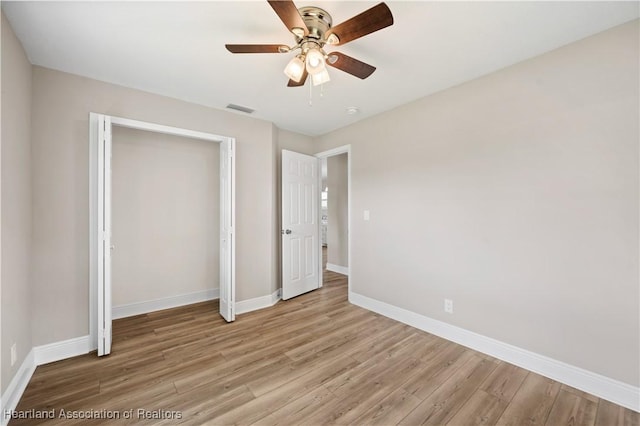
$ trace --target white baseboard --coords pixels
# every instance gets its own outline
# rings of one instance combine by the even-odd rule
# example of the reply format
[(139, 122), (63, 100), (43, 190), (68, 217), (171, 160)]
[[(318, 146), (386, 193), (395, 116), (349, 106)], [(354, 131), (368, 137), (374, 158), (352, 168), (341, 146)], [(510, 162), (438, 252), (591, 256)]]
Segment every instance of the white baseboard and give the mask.
[(269, 307), (275, 305), (281, 298), (281, 290), (279, 289), (269, 295), (255, 298), (237, 302), (236, 301), (235, 306), (236, 314), (241, 314)]
[(33, 349), (34, 353), (34, 361), (37, 366), (85, 354), (93, 351), (89, 335), (81, 337), (75, 338), (36, 347)]
[(160, 310), (169, 309), (181, 306), (217, 299), (219, 298), (219, 289), (209, 289), (202, 291), (174, 296), (165, 298), (146, 301), (117, 306), (112, 307), (112, 319), (118, 319), (143, 314)]
[(32, 349), (23, 361), (1, 398), (1, 403), (0, 410), (1, 415), (0, 424), (3, 426), (7, 425), (11, 417), (6, 414), (14, 411), (36, 368), (34, 353), (34, 349)]
[(27, 386), (37, 366), (89, 353), (91, 349), (90, 335), (67, 340), (34, 347), (29, 353), (23, 362), (10, 384), (1, 398), (0, 410), (1, 416), (0, 425), (4, 426), (8, 423), (9, 419), (5, 413), (11, 412), (15, 409)]
[(349, 269), (348, 267), (327, 263), (326, 266), (326, 270), (342, 274), (348, 276), (349, 276)]
[(486, 354), (573, 387), (640, 413), (640, 388), (601, 375), (485, 336), (394, 306), (350, 291), (348, 299), (351, 303), (406, 324)]

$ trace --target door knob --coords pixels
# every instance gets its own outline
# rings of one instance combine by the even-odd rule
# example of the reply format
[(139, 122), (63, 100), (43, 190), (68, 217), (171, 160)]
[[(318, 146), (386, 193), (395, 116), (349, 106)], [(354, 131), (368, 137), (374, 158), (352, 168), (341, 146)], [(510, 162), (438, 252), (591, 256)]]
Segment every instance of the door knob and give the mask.
[(284, 230), (281, 230), (281, 232), (283, 235), (286, 234), (287, 234), (287, 235), (292, 233), (292, 230), (288, 229)]

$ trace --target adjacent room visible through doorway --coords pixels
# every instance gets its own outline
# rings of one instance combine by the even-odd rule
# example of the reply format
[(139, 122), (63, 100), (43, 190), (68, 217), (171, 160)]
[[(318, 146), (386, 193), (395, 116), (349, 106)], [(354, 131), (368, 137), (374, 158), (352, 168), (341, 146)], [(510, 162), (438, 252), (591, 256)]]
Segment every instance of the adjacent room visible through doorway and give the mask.
[(321, 230), (323, 283), (337, 274), (349, 276), (349, 251), (350, 243), (349, 224), (350, 214), (349, 191), (350, 187), (349, 178), (350, 151), (348, 146), (317, 154), (321, 163), (321, 199), (320, 203), (321, 211)]

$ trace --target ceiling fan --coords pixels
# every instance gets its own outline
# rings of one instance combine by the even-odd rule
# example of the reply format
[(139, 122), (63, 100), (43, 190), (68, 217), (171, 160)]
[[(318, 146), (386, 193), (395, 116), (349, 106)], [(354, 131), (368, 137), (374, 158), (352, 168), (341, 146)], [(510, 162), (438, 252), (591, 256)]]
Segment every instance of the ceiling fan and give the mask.
[(308, 76), (311, 75), (313, 85), (322, 84), (330, 80), (326, 65), (339, 69), (362, 79), (369, 77), (377, 68), (339, 52), (326, 53), (324, 49), (326, 45), (339, 46), (389, 26), (393, 24), (393, 17), (386, 3), (381, 3), (334, 27), (332, 25), (332, 18), (325, 10), (312, 6), (297, 8), (292, 0), (267, 0), (270, 5), (285, 25), (295, 36), (295, 45), (289, 46), (278, 44), (226, 44), (225, 48), (232, 53), (286, 53), (297, 50), (301, 50), (286, 66), (284, 72), (290, 79), (288, 83), (289, 87), (303, 86)]

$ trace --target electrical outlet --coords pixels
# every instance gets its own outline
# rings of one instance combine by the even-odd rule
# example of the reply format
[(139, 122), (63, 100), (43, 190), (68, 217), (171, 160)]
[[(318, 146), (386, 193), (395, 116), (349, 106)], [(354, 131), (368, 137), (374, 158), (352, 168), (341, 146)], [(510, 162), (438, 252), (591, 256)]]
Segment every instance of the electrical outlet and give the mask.
[(10, 353), (11, 365), (12, 366), (16, 363), (17, 359), (17, 350), (16, 343), (13, 343), (10, 350), (11, 354)]
[(450, 314), (453, 314), (453, 301), (450, 299), (444, 299), (444, 311)]

